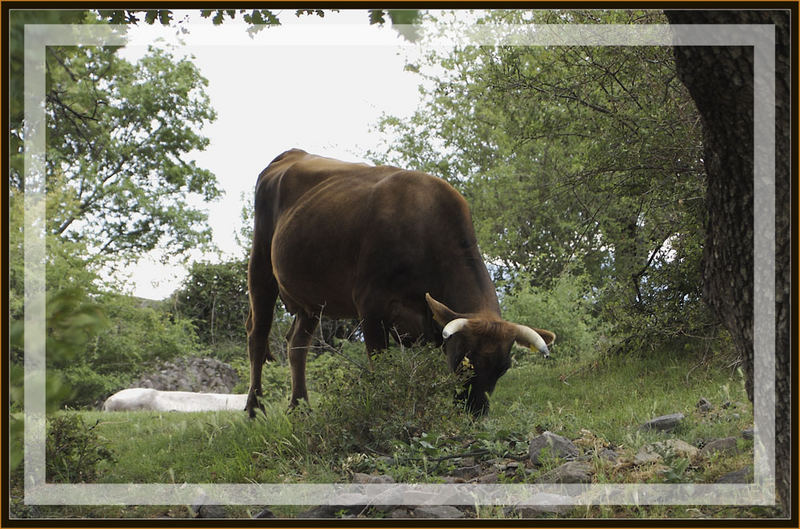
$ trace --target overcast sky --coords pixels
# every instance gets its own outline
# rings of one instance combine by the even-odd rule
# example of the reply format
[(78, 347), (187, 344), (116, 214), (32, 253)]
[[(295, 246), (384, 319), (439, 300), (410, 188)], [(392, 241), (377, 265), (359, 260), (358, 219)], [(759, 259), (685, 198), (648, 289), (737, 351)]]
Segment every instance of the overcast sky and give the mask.
[[(266, 28), (251, 39), (242, 23), (228, 22), (216, 27), (205, 21), (187, 26), (190, 31), (181, 37), (186, 43), (174, 49), (177, 55), (194, 54), (194, 62), (209, 82), (207, 93), (218, 116), (216, 121), (201, 132), (210, 139), (210, 147), (194, 156), (200, 166), (213, 171), (226, 195), (218, 201), (207, 205), (215, 244), (228, 255), (240, 254), (233, 236), (241, 226), (242, 193), (249, 200), (258, 174), (276, 155), (292, 147), (302, 148), (310, 152), (352, 161), (364, 161), (363, 155), (368, 149), (379, 146), (380, 138), (374, 129), (382, 113), (399, 116), (409, 116), (418, 105), (418, 76), (404, 70), (405, 56), (415, 53), (389, 24), (383, 27), (368, 24), (367, 12), (362, 10), (296, 18), (292, 9), (280, 14), (282, 26)], [(160, 266), (154, 257), (147, 257), (129, 271), (134, 295), (162, 300), (178, 287), (185, 274), (182, 266)], [(130, 49), (122, 54), (131, 59), (142, 54), (148, 44), (165, 45), (159, 39), (175, 44), (175, 30), (142, 24), (130, 30)]]

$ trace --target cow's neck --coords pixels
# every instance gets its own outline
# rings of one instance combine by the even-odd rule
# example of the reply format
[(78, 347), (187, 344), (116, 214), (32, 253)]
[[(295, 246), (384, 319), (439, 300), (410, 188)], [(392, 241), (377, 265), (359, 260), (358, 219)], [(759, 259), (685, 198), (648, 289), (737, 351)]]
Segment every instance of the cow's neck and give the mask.
[(454, 271), (451, 278), (459, 280), (453, 280), (445, 290), (444, 301), (450, 308), (460, 313), (500, 317), (500, 308), (496, 292), (487, 270), (482, 260), (478, 258), (465, 261), (462, 270)]

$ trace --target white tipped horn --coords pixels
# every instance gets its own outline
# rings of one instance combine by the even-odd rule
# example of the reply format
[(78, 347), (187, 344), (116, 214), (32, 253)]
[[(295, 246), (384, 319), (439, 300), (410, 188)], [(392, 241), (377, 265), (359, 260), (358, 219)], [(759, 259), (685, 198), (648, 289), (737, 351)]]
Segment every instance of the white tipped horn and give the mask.
[(466, 325), (469, 319), (463, 318), (456, 318), (445, 325), (442, 332), (442, 337), (445, 339), (462, 330)]
[(531, 348), (535, 347), (538, 350), (545, 356), (549, 356), (549, 350), (546, 343), (539, 333), (538, 333), (529, 327), (517, 324), (516, 323), (517, 331), (516, 341), (522, 345), (531, 347)]

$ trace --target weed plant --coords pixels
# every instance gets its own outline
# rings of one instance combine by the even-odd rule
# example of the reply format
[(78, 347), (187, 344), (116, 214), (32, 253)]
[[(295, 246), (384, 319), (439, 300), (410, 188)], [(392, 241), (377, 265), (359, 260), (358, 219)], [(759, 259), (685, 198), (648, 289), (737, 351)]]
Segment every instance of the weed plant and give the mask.
[(97, 480), (101, 474), (100, 463), (104, 462), (112, 464), (116, 462), (116, 457), (110, 448), (108, 441), (100, 438), (95, 428), (99, 421), (93, 425), (87, 425), (82, 416), (77, 414), (58, 415), (47, 423), (46, 458), (46, 479), (50, 482), (72, 483), (93, 482)]

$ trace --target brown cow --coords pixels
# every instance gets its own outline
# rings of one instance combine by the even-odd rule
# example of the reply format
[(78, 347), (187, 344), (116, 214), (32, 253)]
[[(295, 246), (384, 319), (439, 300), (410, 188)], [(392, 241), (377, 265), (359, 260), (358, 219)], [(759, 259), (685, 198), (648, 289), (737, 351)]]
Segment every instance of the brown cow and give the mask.
[(246, 409), (252, 418), (262, 393), (261, 374), (264, 361), (273, 359), (267, 344), (277, 295), (295, 319), (287, 336), (292, 382), (291, 406), (308, 397), (305, 379), (306, 354), (321, 313), (332, 318), (360, 318), (368, 354), (388, 347), (390, 334), (407, 345), (417, 340), (443, 344), (443, 348), (452, 371), (469, 362), (475, 369), (463, 394), (472, 413), (481, 414), (488, 410), (488, 395), (511, 364), (510, 350), (514, 342), (539, 349), (546, 357), (555, 336), (551, 331), (536, 330), (502, 320), (496, 291), (480, 255), (467, 203), (461, 195), (444, 180), (422, 173), (393, 167), (348, 163), (292, 149), (276, 157), (258, 177), (255, 194), (254, 238), (249, 267), (250, 312), (247, 323), (250, 364), (250, 386)]

